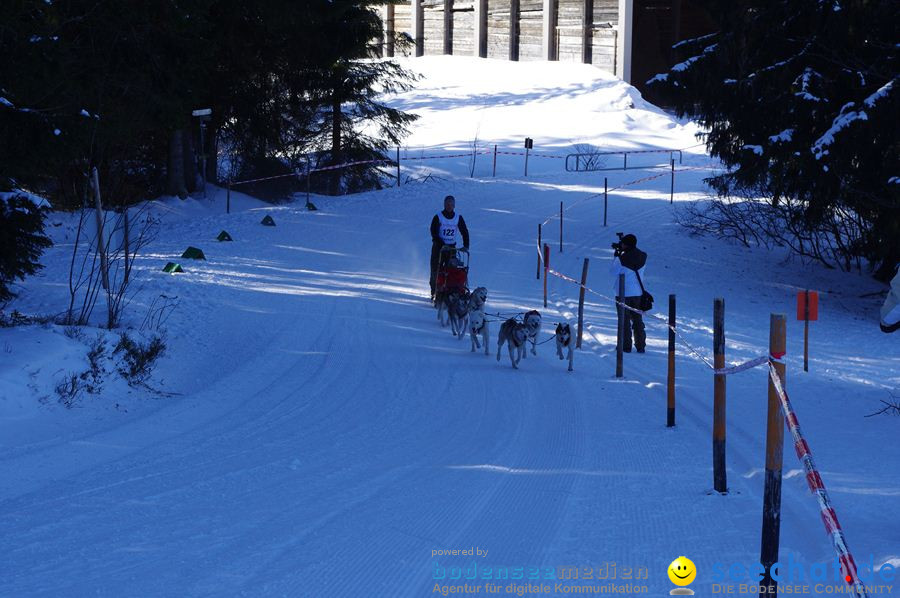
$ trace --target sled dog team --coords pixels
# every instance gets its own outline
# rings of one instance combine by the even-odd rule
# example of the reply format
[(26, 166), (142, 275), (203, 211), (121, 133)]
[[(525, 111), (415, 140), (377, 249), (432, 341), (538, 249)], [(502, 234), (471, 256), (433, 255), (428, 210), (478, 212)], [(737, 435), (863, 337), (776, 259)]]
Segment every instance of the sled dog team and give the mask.
[[(432, 241), (430, 287), (432, 301), (438, 311), (437, 317), (442, 326), (450, 325), (452, 334), (461, 340), (468, 331), (471, 341), (471, 352), (484, 347), (485, 355), (489, 354), (489, 321), (485, 312), (488, 290), (482, 286), (468, 292), (468, 259), (469, 233), (462, 215), (455, 212), (455, 197), (447, 195), (444, 200), (444, 209), (433, 217), (430, 228)], [(521, 322), (516, 317), (507, 319), (500, 327), (497, 344), (497, 361), (501, 359), (502, 346), (506, 343), (512, 367), (518, 370), (518, 362), (527, 356), (526, 343), (530, 342), (532, 355), (536, 356), (537, 339), (542, 323), (541, 315), (536, 309), (523, 314)], [(568, 359), (568, 370), (573, 371), (573, 337), (568, 323), (559, 323), (557, 327), (555, 337), (559, 360)], [(456, 247), (458, 234), (462, 237), (463, 244), (461, 248)], [(568, 352), (564, 358), (563, 350)]]
[[(478, 287), (470, 292), (455, 290), (443, 294), (439, 293), (437, 299), (438, 319), (443, 327), (449, 325), (454, 336), (462, 340), (468, 331), (471, 342), (471, 352), (484, 348), (485, 355), (489, 355), (489, 321), (485, 312), (487, 297), (487, 288)], [(527, 356), (527, 344), (531, 342), (531, 354), (536, 356), (537, 339), (542, 325), (542, 317), (539, 311), (532, 310), (523, 314), (521, 321), (514, 317), (506, 320), (501, 325), (497, 341), (497, 351), (496, 358), (500, 362), (503, 345), (506, 343), (512, 367), (518, 370), (518, 362)], [(573, 339), (570, 325), (566, 323), (558, 323), (555, 333), (557, 354), (560, 360), (568, 359), (568, 371), (573, 371)]]

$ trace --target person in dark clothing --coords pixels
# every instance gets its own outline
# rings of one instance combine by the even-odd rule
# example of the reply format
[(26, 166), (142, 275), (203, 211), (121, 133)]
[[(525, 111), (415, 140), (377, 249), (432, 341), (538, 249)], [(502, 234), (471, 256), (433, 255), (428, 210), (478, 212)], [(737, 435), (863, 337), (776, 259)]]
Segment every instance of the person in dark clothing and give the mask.
[[(621, 300), (626, 306), (640, 310), (642, 290), (638, 277), (639, 274), (642, 282), (647, 258), (647, 254), (637, 248), (637, 240), (634, 234), (626, 234), (621, 239), (621, 250), (617, 252), (609, 271), (614, 281), (614, 291), (617, 297), (619, 292), (618, 283), (620, 273), (625, 275), (625, 295)], [(646, 344), (645, 327), (640, 313), (624, 309), (624, 326), (623, 351), (631, 352), (633, 331), (633, 343), (638, 353), (644, 353)], [(617, 310), (623, 309), (617, 302)]]
[(432, 242), (432, 247), (430, 265), (430, 284), (432, 301), (434, 300), (436, 279), (440, 256), (441, 248), (445, 246), (456, 247), (458, 233), (462, 236), (463, 248), (468, 249), (469, 245), (469, 233), (464, 220), (461, 215), (455, 213), (455, 199), (451, 194), (444, 198), (444, 209), (433, 217), (430, 227)]

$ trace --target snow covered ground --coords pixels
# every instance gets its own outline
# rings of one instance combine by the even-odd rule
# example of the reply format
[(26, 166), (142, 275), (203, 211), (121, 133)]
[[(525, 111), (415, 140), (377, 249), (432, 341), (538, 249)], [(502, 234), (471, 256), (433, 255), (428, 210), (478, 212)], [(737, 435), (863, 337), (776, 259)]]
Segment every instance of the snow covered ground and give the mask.
[[(601, 223), (603, 176), (612, 188), (666, 169), (566, 173), (559, 158), (534, 158), (525, 179), (522, 155), (499, 155), (497, 177), (491, 177), (491, 155), (479, 156), (473, 177), (468, 157), (404, 163), (404, 175), (419, 179), (396, 188), (348, 197), (314, 197), (318, 211), (308, 213), (300, 202), (274, 207), (234, 193), (232, 214), (224, 214), (224, 190), (212, 190), (209, 199), (165, 199), (153, 207), (161, 232), (136, 265), (140, 289), (126, 315), (126, 325), (139, 328), (154, 298), (164, 295), (178, 304), (164, 326), (168, 349), (145, 388), (132, 388), (112, 374), (100, 395), (84, 395), (71, 410), (57, 404), (53, 388), (68, 373), (83, 370), (94, 328), (77, 335), (50, 324), (0, 330), (0, 596), (433, 596), (436, 585), (489, 592), (484, 568), (525, 567), (518, 591), (531, 596), (569, 595), (551, 581), (528, 578), (528, 567), (616, 569), (615, 579), (563, 584), (568, 586), (637, 585), (639, 595), (665, 595), (672, 587), (665, 569), (680, 554), (697, 564), (696, 594), (713, 596), (716, 567), (758, 563), (765, 455), (766, 373), (759, 368), (728, 379), (728, 495), (711, 492), (712, 377), (704, 364), (678, 348), (677, 428), (665, 429), (666, 330), (648, 322), (648, 353), (626, 355), (624, 380), (614, 379), (615, 310), (608, 301), (588, 295), (585, 344), (569, 374), (548, 341), (514, 371), (507, 360), (474, 352), (439, 326), (428, 301), (428, 224), (445, 194), (453, 194), (472, 231), (471, 283), (489, 289), (488, 312), (543, 311), (545, 341), (559, 320), (574, 321), (578, 287), (552, 278), (549, 307), (544, 310), (533, 242), (537, 224), (566, 204), (564, 247), (559, 253), (557, 220), (545, 232), (555, 268), (576, 278), (590, 257), (589, 286), (604, 294), (612, 288), (606, 272), (616, 231), (633, 232), (649, 256), (645, 282), (662, 309), (670, 292), (678, 295), (679, 326), (688, 342), (711, 354), (713, 297), (726, 298), (727, 361), (736, 363), (767, 352), (769, 313), (788, 313), (787, 386), (858, 565), (900, 565), (900, 453), (895, 416), (865, 417), (900, 387), (898, 340), (877, 330), (877, 284), (864, 275), (833, 272), (787, 260), (784, 254), (688, 236), (671, 217), (680, 204), (703, 198), (711, 160), (696, 148), (686, 151), (670, 207), (668, 175), (610, 193), (608, 228)], [(425, 76), (416, 89), (391, 101), (422, 116), (403, 156), (422, 157), (480, 146), (518, 151), (525, 136), (534, 137), (536, 152), (561, 156), (581, 142), (610, 148), (686, 148), (696, 144), (694, 128), (643, 102), (635, 90), (587, 66), (436, 57), (406, 61)], [(786, 433), (780, 555), (810, 571), (815, 563), (833, 563), (834, 554)], [(63, 311), (74, 221), (54, 213), (50, 229), (57, 244), (44, 255), (45, 271), (27, 280), (8, 309), (40, 315)], [(793, 318), (796, 291), (820, 290), (820, 320), (811, 326), (810, 372), (802, 372), (802, 326)], [(207, 262), (178, 259), (188, 244), (205, 250)], [(475, 562), (477, 580), (434, 579), (468, 568)], [(900, 596), (900, 582), (880, 582), (879, 596)], [(183, 263), (186, 273), (172, 276), (160, 270), (167, 260)], [(646, 571), (645, 580), (624, 579), (625, 569)], [(525, 593), (528, 584), (549, 584), (549, 590)], [(437, 555), (474, 546), (478, 554)], [(214, 241), (223, 228), (235, 241)], [(258, 224), (269, 213), (276, 227)]]

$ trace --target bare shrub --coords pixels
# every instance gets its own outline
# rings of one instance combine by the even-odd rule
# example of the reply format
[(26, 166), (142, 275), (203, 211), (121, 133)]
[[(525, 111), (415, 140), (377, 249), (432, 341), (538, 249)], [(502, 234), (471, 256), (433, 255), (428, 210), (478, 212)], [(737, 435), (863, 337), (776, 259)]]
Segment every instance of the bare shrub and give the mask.
[(113, 352), (117, 354), (122, 352), (124, 364), (120, 366), (118, 371), (132, 386), (143, 385), (151, 373), (154, 363), (163, 353), (166, 345), (160, 336), (154, 336), (146, 343), (141, 343), (123, 331)]
[(706, 235), (733, 241), (745, 246), (784, 247), (803, 260), (818, 262), (829, 268), (837, 268), (848, 271), (854, 268), (861, 269), (859, 248), (870, 231), (864, 219), (850, 208), (843, 206), (832, 207), (827, 214), (811, 214), (807, 205), (798, 200), (787, 198), (769, 199), (760, 194), (747, 191), (739, 195), (723, 196), (711, 196), (705, 201), (687, 203), (676, 211), (676, 220), (693, 234)]

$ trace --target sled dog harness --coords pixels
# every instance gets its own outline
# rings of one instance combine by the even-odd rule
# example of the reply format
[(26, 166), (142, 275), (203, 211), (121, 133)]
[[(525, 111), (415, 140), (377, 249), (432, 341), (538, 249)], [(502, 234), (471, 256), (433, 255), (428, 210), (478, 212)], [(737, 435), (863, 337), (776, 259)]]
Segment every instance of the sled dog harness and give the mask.
[(440, 237), (443, 242), (450, 245), (455, 244), (457, 231), (458, 230), (459, 214), (455, 213), (453, 217), (449, 219), (444, 216), (443, 212), (439, 212), (438, 215), (440, 223)]

